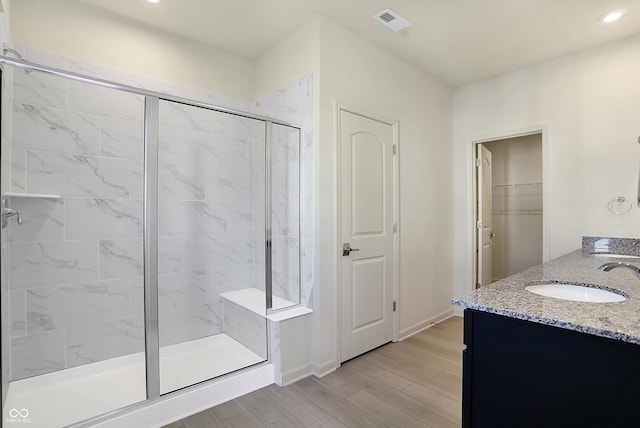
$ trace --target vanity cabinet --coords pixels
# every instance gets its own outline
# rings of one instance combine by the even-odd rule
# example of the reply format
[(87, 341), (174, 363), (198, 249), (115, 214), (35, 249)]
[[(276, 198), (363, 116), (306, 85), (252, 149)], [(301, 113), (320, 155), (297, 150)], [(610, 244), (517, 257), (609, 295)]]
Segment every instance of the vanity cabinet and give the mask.
[(466, 309), (464, 315), (463, 386), (463, 428), (535, 428), (574, 427), (585, 428), (640, 427), (640, 345), (476, 310)]

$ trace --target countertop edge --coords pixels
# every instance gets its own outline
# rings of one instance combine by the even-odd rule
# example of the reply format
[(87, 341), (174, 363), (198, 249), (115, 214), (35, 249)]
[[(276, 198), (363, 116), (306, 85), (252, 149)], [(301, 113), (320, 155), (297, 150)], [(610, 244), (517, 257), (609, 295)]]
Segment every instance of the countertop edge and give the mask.
[(451, 303), (458, 306), (468, 309), (500, 315), (516, 319), (533, 322), (560, 328), (593, 335), (605, 338), (617, 340), (640, 345), (640, 338), (623, 333), (581, 325), (569, 322), (522, 313), (514, 311), (490, 307), (478, 304), (474, 304), (457, 299), (452, 299)]

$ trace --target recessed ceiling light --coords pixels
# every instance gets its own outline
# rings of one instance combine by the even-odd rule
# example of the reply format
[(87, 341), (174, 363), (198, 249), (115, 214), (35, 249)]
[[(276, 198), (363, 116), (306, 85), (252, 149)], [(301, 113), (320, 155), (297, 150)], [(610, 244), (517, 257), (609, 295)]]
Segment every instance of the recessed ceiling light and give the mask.
[(148, 2), (153, 3), (159, 3), (160, 0), (147, 0)]
[(626, 11), (627, 10), (621, 9), (617, 10), (611, 11), (603, 15), (599, 18), (599, 20), (605, 23), (610, 23), (618, 20), (623, 16)]

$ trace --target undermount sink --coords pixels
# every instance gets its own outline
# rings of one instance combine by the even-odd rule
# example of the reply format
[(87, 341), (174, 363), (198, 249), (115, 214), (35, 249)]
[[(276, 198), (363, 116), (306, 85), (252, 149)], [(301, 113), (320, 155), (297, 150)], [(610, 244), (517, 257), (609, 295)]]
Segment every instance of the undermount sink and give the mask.
[(540, 295), (565, 300), (583, 302), (595, 302), (599, 303), (616, 302), (621, 302), (627, 300), (627, 296), (614, 292), (594, 287), (563, 283), (544, 283), (526, 286), (524, 290)]

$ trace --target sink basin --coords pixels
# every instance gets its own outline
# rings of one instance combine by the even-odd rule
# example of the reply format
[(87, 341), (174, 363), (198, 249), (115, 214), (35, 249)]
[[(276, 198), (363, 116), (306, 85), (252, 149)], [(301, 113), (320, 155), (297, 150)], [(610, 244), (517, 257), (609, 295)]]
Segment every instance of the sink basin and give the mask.
[(621, 294), (599, 288), (563, 283), (545, 283), (526, 286), (525, 289), (530, 292), (548, 297), (566, 300), (582, 302), (595, 302), (599, 303), (616, 302), (621, 302), (627, 300), (625, 296)]

